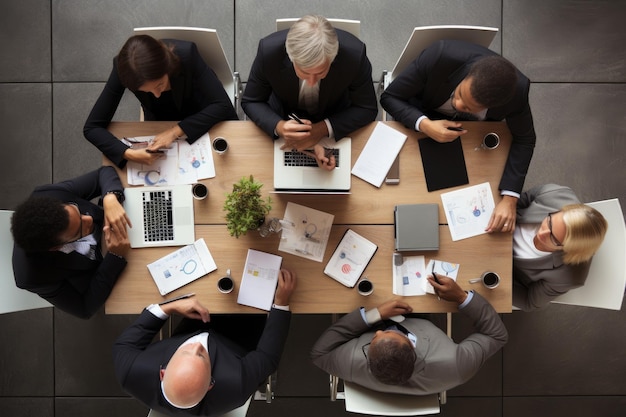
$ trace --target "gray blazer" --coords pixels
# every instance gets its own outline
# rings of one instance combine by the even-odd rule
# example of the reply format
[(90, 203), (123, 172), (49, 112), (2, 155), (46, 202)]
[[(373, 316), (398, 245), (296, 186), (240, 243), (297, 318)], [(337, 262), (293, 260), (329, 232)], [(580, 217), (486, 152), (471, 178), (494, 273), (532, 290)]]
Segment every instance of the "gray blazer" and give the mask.
[[(567, 265), (563, 263), (561, 250), (539, 258), (529, 259), (513, 258), (513, 305), (525, 311), (535, 310), (546, 306), (553, 298), (565, 293), (570, 289), (584, 285), (591, 261), (576, 265)], [(541, 223), (548, 214), (559, 210), (566, 204), (579, 204), (579, 200), (570, 188), (554, 184), (548, 184), (535, 187), (521, 194), (517, 204), (517, 224)]]
[(417, 360), (413, 375), (405, 385), (399, 386), (382, 384), (369, 371), (362, 347), (372, 340), (375, 330), (365, 323), (358, 309), (344, 316), (323, 333), (312, 349), (311, 356), (314, 364), (328, 373), (376, 391), (420, 395), (426, 395), (450, 389), (465, 382), (474, 376), (487, 359), (499, 350), (507, 342), (508, 334), (502, 321), (491, 305), (476, 292), (473, 298), (460, 312), (467, 316), (473, 321), (477, 331), (458, 344), (428, 320), (408, 318), (400, 324), (418, 337), (416, 349)]

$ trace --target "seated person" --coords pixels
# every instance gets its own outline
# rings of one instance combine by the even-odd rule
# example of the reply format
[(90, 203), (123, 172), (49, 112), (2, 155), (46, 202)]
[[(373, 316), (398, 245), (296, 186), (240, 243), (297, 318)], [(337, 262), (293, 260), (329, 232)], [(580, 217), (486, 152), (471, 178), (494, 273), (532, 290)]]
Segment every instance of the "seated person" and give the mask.
[[(325, 156), (323, 146), (316, 146), (321, 139), (328, 137), (338, 140), (373, 121), (377, 117), (378, 108), (371, 75), (371, 65), (366, 55), (366, 47), (359, 39), (344, 31), (336, 29), (322, 16), (307, 15), (298, 20), (290, 29), (273, 33), (260, 41), (258, 49), (242, 99), (242, 107), (249, 118), (274, 139), (281, 137), (285, 139), (284, 149), (294, 149), (301, 151), (312, 148), (319, 166), (332, 171), (335, 166), (334, 156)], [(301, 121), (288, 119), (293, 112)]]
[(237, 116), (230, 100), (221, 83), (215, 74), (202, 59), (194, 43), (178, 40), (157, 40), (147, 35), (135, 35), (128, 39), (113, 62), (113, 69), (101, 94), (88, 117), (84, 127), (84, 136), (120, 169), (128, 160), (149, 164), (160, 157), (159, 153), (148, 153), (145, 148), (133, 149), (130, 142), (120, 141), (107, 130), (125, 90), (129, 89), (139, 100), (144, 112), (145, 120), (180, 121), (171, 128), (158, 134), (147, 149), (153, 151), (169, 147), (175, 139), (186, 136), (187, 142), (192, 143), (209, 130), (215, 124), (224, 120), (236, 120)]
[[(127, 264), (125, 258), (130, 248), (126, 226), (132, 226), (121, 203), (124, 199), (123, 188), (114, 167), (106, 166), (76, 178), (59, 183), (37, 187), (28, 199), (18, 206), (11, 220), (11, 231), (15, 242), (12, 260), (16, 286), (37, 294), (61, 310), (84, 319), (91, 317), (106, 301), (117, 279)], [(89, 201), (100, 196), (98, 205)]]
[(422, 132), (439, 142), (449, 142), (466, 133), (461, 120), (500, 120), (505, 119), (513, 139), (499, 187), (503, 198), (497, 205), (487, 227), (487, 232), (502, 231), (512, 232), (515, 227), (515, 211), (517, 199), (522, 191), (524, 182), (533, 153), (536, 139), (531, 111), (528, 100), (530, 81), (508, 61), (487, 48), (462, 41), (444, 40), (434, 43), (423, 51), (388, 87), (381, 96), (381, 105), (395, 119), (409, 128)]
[(584, 285), (590, 266), (592, 257), (603, 241), (608, 225), (603, 216), (593, 208), (582, 204), (570, 188), (553, 184), (546, 184), (534, 188), (522, 194), (517, 204), (517, 227), (513, 235), (513, 305), (525, 311), (535, 310), (545, 306), (554, 298), (565, 293), (570, 289)]
[[(152, 409), (168, 415), (185, 416), (219, 416), (244, 404), (263, 381), (276, 371), (288, 333), (291, 316), (288, 306), (289, 300), (296, 285), (296, 274), (284, 269), (280, 271), (274, 302), (257, 344), (247, 349), (215, 328), (212, 320), (209, 324), (209, 311), (193, 297), (147, 307), (132, 325), (121, 334), (113, 345), (113, 358), (116, 376), (125, 391)], [(183, 320), (182, 329), (176, 329), (172, 337), (150, 344), (173, 312), (192, 320)], [(260, 329), (230, 326), (231, 333), (241, 336)]]
[(478, 293), (463, 291), (455, 281), (448, 277), (438, 275), (439, 284), (429, 276), (428, 280), (442, 299), (459, 303), (459, 312), (472, 319), (477, 331), (457, 344), (430, 321), (418, 318), (408, 317), (400, 323), (388, 320), (393, 316), (411, 313), (413, 309), (402, 300), (390, 300), (371, 310), (358, 309), (344, 316), (325, 331), (315, 344), (311, 353), (313, 363), (327, 373), (376, 391), (415, 395), (426, 395), (450, 389), (464, 383), (477, 373), (483, 364), (507, 342), (508, 334), (500, 317), (489, 303)]

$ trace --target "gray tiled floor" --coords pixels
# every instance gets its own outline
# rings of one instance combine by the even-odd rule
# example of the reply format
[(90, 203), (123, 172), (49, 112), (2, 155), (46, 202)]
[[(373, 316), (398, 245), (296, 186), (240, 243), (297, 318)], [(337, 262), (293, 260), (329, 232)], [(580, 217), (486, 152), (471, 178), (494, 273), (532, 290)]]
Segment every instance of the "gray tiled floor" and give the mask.
[[(274, 19), (316, 12), (331, 17), (361, 19), (361, 37), (367, 44), (375, 81), (383, 69), (391, 69), (415, 25), (464, 24), (500, 27), (492, 48), (514, 62), (532, 80), (531, 99), (538, 142), (525, 186), (555, 181), (573, 187), (584, 201), (617, 197), (626, 206), (626, 120), (626, 61), (624, 57), (626, 0), (481, 0), (428, 2), (411, 0), (346, 1), (322, 0), (311, 2), (284, 0), (262, 3), (249, 0), (121, 0), (113, 2), (90, 0), (7, 0), (2, 3), (0, 47), (5, 58), (0, 63), (0, 122), (3, 128), (4, 161), (0, 166), (0, 209), (13, 209), (36, 185), (77, 175), (100, 164), (100, 156), (82, 136), (82, 125), (111, 68), (112, 58), (134, 27), (168, 25), (216, 27), (232, 67), (246, 79), (260, 38), (274, 30)], [(503, 315), (511, 340), (470, 382), (451, 391), (441, 416), (479, 415), (484, 417), (569, 416), (621, 416), (626, 406), (626, 323), (626, 310), (610, 311), (554, 305), (542, 312)], [(52, 309), (1, 315), (0, 322), (3, 338), (0, 347), (0, 416), (146, 416), (146, 408), (122, 392), (112, 374), (110, 351), (112, 341), (134, 316), (106, 316), (101, 312), (86, 322)], [(342, 402), (329, 402), (327, 377), (309, 363), (308, 352), (314, 340), (331, 321), (330, 315), (295, 316), (278, 374), (274, 403), (253, 402), (248, 416), (345, 416)], [(126, 95), (115, 119), (135, 120), (139, 105), (131, 95)], [(457, 341), (471, 331), (471, 323), (455, 315), (453, 333)]]

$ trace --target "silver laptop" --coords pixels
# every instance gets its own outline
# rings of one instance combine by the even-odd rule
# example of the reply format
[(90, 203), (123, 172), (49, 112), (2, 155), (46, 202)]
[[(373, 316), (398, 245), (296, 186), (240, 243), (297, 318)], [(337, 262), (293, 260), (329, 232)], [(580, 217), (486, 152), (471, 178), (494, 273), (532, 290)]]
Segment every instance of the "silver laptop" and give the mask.
[(314, 158), (297, 151), (279, 149), (285, 143), (283, 138), (274, 141), (274, 186), (275, 192), (296, 193), (348, 193), (351, 186), (351, 138), (346, 137), (338, 141), (331, 139), (319, 142), (327, 149), (331, 148), (336, 160), (336, 168), (330, 171), (319, 168)]
[(195, 242), (193, 202), (190, 184), (164, 186), (126, 188), (124, 206), (128, 216), (132, 223), (133, 227), (128, 229), (130, 244), (132, 248), (187, 245)]

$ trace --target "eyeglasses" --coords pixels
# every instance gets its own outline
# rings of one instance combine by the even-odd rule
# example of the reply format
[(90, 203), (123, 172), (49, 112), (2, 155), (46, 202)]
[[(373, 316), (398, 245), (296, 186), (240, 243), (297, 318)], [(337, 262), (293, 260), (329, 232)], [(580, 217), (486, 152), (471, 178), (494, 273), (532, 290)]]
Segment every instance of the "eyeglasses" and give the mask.
[(75, 208), (78, 214), (80, 219), (80, 224), (76, 234), (75, 232), (73, 236), (77, 236), (79, 237), (69, 241), (63, 242), (63, 244), (66, 244), (73, 243), (83, 238), (83, 227), (82, 214), (77, 203), (72, 202), (68, 202), (67, 205)]
[(563, 245), (556, 237), (553, 232), (552, 227), (552, 223), (551, 216), (554, 214), (558, 213), (558, 210), (557, 212), (549, 213), (548, 216), (548, 228), (550, 233), (550, 237), (551, 243), (555, 245), (556, 246), (563, 246)]

